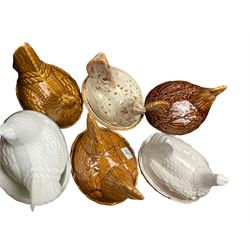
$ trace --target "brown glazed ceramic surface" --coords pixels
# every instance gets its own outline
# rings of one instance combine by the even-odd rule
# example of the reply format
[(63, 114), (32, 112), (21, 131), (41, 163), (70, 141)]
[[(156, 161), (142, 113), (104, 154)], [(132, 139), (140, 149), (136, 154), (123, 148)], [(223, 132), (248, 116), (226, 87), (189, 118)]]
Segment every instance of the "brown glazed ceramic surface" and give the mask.
[(18, 99), (22, 108), (41, 112), (47, 115), (57, 123), (61, 128), (65, 128), (71, 126), (79, 119), (82, 112), (82, 108), (83, 104), (81, 94), (78, 86), (75, 80), (70, 75), (60, 68), (53, 65), (47, 64), (40, 60), (34, 50), (29, 44), (26, 43), (17, 49), (13, 56), (13, 67), (18, 73), (18, 77), (16, 89)]
[(168, 81), (157, 86), (152, 90), (148, 94), (145, 101), (146, 115), (148, 122), (157, 129), (168, 134), (173, 134), (180, 135), (189, 133), (195, 130), (203, 123), (207, 116), (212, 104), (215, 100), (216, 96), (225, 90), (227, 86), (220, 86), (216, 88), (204, 88), (185, 81)]
[(135, 186), (138, 174), (137, 162), (133, 150), (124, 138), (108, 129), (99, 128), (95, 120), (88, 114), (87, 123), (87, 129), (77, 137), (72, 147), (71, 152), (72, 174), (75, 181), (79, 188), (87, 197), (100, 204), (113, 205), (122, 202), (127, 198), (143, 200), (143, 195), (137, 190)]

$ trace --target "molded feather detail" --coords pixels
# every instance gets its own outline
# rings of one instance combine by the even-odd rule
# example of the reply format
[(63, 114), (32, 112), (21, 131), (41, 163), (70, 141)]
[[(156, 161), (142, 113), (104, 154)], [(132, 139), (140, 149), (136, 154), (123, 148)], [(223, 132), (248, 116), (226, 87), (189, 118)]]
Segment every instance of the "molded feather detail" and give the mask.
[(223, 86), (210, 89), (206, 88), (184, 81), (170, 81), (161, 84), (152, 89), (147, 96), (145, 101), (146, 115), (147, 120), (152, 126), (161, 131), (168, 134), (175, 134), (180, 135), (190, 133), (196, 129), (204, 122), (215, 99), (217, 95), (224, 91), (227, 87)]
[(206, 159), (198, 152), (180, 139), (161, 133), (156, 133), (144, 141), (139, 152), (139, 165), (144, 176), (151, 186), (163, 195), (167, 197), (183, 201), (191, 201), (196, 200), (205, 195), (209, 192), (212, 186), (222, 185), (226, 184), (227, 180), (224, 176), (213, 174)]
[(29, 190), (31, 198), (31, 205), (41, 205), (53, 200), (57, 198), (61, 193), (61, 186), (59, 182), (59, 180), (56, 180), (52, 178), (47, 178), (49, 177), (44, 178), (43, 176), (35, 174), (35, 175), (31, 177), (30, 185)]
[(29, 72), (36, 72), (40, 74), (43, 74), (44, 63), (40, 60), (36, 53), (31, 46), (27, 43), (24, 44), (24, 45), (18, 48), (15, 52), (13, 56), (14, 57), (13, 66), (13, 67), (16, 71), (24, 73)]
[(208, 113), (208, 112), (217, 96), (218, 95), (223, 92), (226, 88), (227, 87), (223, 85), (215, 88), (204, 88), (200, 91), (194, 94), (190, 97), (191, 102), (198, 108), (201, 114), (204, 114), (204, 117), (206, 117)]
[(126, 198), (142, 200), (144, 197), (134, 185), (134, 180), (131, 174), (124, 168), (118, 167), (114, 167), (113, 169), (112, 167), (104, 177), (102, 181), (102, 190), (105, 195), (106, 199), (113, 199), (114, 201), (119, 200), (125, 200)]
[[(1, 160), (0, 172), (1, 176), (0, 181), (0, 186), (11, 196), (17, 200), (26, 203), (31, 204), (32, 208), (36, 205), (44, 204), (52, 201), (60, 195), (68, 182), (69, 174), (68, 154), (65, 140), (58, 126), (50, 119), (46, 116), (38, 112), (30, 111), (21, 111), (10, 116), (0, 128), (0, 133), (2, 137), (0, 141), (0, 162)], [(14, 133), (14, 141), (12, 135)]]
[(82, 112), (83, 103), (79, 88), (76, 82), (69, 74), (59, 67), (42, 62), (29, 44), (25, 43), (25, 45), (17, 49), (14, 55), (13, 67), (17, 70), (18, 74), (17, 87), (16, 86), (17, 97), (23, 109), (35, 110), (44, 113), (54, 120), (60, 127), (65, 128), (74, 124), (79, 118)]
[(82, 192), (91, 199), (98, 203), (109, 205), (113, 205), (122, 202), (127, 198), (143, 200), (143, 195), (139, 192), (135, 186), (138, 174), (137, 162), (133, 151), (126, 140), (119, 135), (108, 129), (99, 127), (93, 117), (88, 114), (87, 123), (87, 130), (79, 135), (73, 144), (71, 151), (72, 173), (75, 181)]

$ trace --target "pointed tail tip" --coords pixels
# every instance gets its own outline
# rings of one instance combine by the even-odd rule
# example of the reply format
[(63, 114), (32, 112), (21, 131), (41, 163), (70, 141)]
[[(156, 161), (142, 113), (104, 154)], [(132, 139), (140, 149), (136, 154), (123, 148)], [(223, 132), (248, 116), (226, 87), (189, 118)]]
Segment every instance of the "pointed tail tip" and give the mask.
[(25, 42), (24, 43), (24, 44), (18, 47), (14, 53), (14, 59), (19, 56), (19, 53), (25, 51), (25, 48), (29, 50), (32, 49), (33, 51), (33, 49), (29, 43)]
[(93, 60), (104, 62), (102, 63), (107, 63), (107, 59), (106, 55), (102, 52), (98, 52), (93, 58), (92, 60), (95, 59)]
[(24, 45), (22, 46), (31, 47), (31, 46), (28, 42), (24, 42)]
[(94, 127), (94, 128), (98, 127), (99, 130), (99, 127), (96, 121), (93, 116), (93, 114), (92, 116), (89, 112), (87, 115), (87, 128), (89, 128)]
[(36, 205), (31, 204), (31, 206), (30, 207), (32, 212), (34, 212), (35, 206)]
[(100, 146), (103, 141), (102, 138), (102, 132), (101, 134), (102, 129), (98, 124), (96, 120), (95, 119), (92, 114), (88, 113), (87, 118), (87, 134), (90, 139), (97, 142)]
[(139, 200), (143, 200), (144, 198), (144, 197), (139, 190), (135, 187), (133, 188), (129, 188), (128, 191), (128, 198), (133, 199)]
[(13, 55), (13, 68), (19, 73), (23, 73), (29, 71), (39, 71), (40, 67), (40, 66), (42, 62), (34, 50), (31, 46), (31, 45), (26, 42), (25, 44), (17, 48)]
[(28, 42), (24, 42), (24, 44), (20, 46), (19, 47), (16, 51), (21, 50), (25, 50), (26, 49), (30, 51), (34, 51), (34, 50)]
[(223, 175), (219, 174), (218, 174), (216, 178), (216, 183), (218, 186), (222, 186), (228, 183), (229, 182), (228, 178)]
[[(87, 71), (89, 76), (93, 78), (97, 78), (105, 72), (99, 72), (100, 69), (104, 70), (105, 71), (109, 70), (110, 66), (108, 62), (107, 58), (105, 54), (101, 52), (99, 52), (89, 61), (86, 67)], [(106, 67), (103, 68), (100, 68), (101, 64), (102, 65)]]
[(38, 174), (37, 174), (32, 177), (31, 184), (27, 188), (30, 194), (31, 204), (31, 209), (32, 207), (33, 206), (42, 205), (50, 202), (56, 199), (61, 193), (62, 192), (61, 185), (58, 180), (57, 182), (52, 178), (43, 178)]
[(146, 108), (142, 105), (135, 105), (132, 110), (133, 114), (136, 115), (142, 115), (146, 112)]
[(226, 85), (222, 85), (220, 86), (219, 86), (215, 88), (211, 89), (211, 93), (215, 95), (216, 96), (223, 92), (227, 89), (227, 86)]

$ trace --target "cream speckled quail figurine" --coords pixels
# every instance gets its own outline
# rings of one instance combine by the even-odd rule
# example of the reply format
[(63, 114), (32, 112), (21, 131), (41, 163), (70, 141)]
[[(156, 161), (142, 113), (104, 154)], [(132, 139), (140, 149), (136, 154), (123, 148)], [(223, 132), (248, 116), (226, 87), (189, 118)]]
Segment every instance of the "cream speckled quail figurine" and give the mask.
[(99, 52), (87, 65), (88, 78), (83, 82), (82, 91), (84, 102), (90, 113), (101, 123), (107, 127), (112, 129), (121, 130), (129, 129), (137, 125), (145, 112), (142, 94), (138, 85), (132, 77), (125, 72), (117, 68), (110, 66), (104, 54)]
[(220, 186), (226, 184), (228, 179), (221, 175), (213, 174), (206, 159), (194, 149), (183, 141), (173, 136), (166, 135), (165, 133), (156, 133), (143, 142), (139, 152), (139, 166), (145, 178), (153, 188), (166, 197), (186, 202), (196, 200), (205, 195), (209, 192), (212, 186)]
[(48, 115), (53, 120), (62, 128), (68, 127), (74, 124), (81, 116), (83, 103), (79, 88), (75, 80), (66, 72), (60, 68), (50, 64), (45, 63), (41, 61), (31, 46), (27, 43), (26, 43), (17, 49), (13, 56), (14, 59), (13, 64), (14, 69), (18, 72), (18, 77), (16, 89), (17, 97), (23, 109), (38, 111)]
[(146, 113), (145, 114), (148, 121), (152, 126), (161, 131), (168, 134), (173, 134), (180, 135), (190, 133), (199, 127), (205, 120), (214, 101), (218, 95), (226, 89), (225, 85), (214, 88), (206, 88), (184, 81), (170, 81), (161, 84), (152, 89), (147, 96), (145, 102)]
[(56, 123), (42, 113), (33, 111), (20, 111), (10, 116), (0, 127), (0, 186), (11, 196), (17, 200), (31, 205), (32, 209), (36, 206), (50, 202), (57, 198), (63, 191), (67, 184), (70, 176), (70, 168), (69, 157), (66, 144), (64, 137)]
[(75, 181), (81, 191), (89, 198), (100, 204), (113, 205), (121, 202), (128, 198), (133, 199), (143, 199), (143, 195), (138, 190), (135, 186), (138, 174), (137, 162), (133, 151), (128, 142), (118, 134), (108, 129), (99, 127), (94, 119), (88, 114), (87, 123), (87, 129), (83, 133), (79, 134), (72, 146), (71, 152), (72, 174)]

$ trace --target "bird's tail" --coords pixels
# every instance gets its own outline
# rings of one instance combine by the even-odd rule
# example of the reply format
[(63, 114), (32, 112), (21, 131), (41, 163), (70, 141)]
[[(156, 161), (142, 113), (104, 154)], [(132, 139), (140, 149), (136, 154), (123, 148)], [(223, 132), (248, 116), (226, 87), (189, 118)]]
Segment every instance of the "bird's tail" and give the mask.
[(208, 113), (209, 110), (217, 96), (225, 90), (226, 90), (227, 87), (225, 85), (221, 85), (221, 86), (214, 88), (201, 88), (198, 92), (194, 94), (190, 97), (193, 105), (199, 108), (199, 110), (205, 114)]
[(47, 176), (43, 176), (33, 175), (29, 187), (29, 191), (31, 199), (31, 206), (33, 206), (45, 204), (50, 202), (57, 198), (61, 193), (62, 190), (59, 181), (58, 181), (53, 178), (48, 178)]
[(19, 73), (23, 73), (35, 71), (39, 72), (42, 63), (43, 63), (39, 58), (33, 48), (27, 43), (24, 44), (24, 45), (18, 48), (15, 52), (13, 56), (13, 68)]
[(140, 192), (134, 185), (134, 181), (132, 176), (127, 170), (120, 167), (115, 167), (111, 169), (110, 169), (106, 176), (104, 177), (102, 187), (103, 192), (105, 196), (111, 199), (116, 200), (120, 200), (128, 198), (132, 199), (136, 199), (140, 200), (144, 199), (143, 195)]

